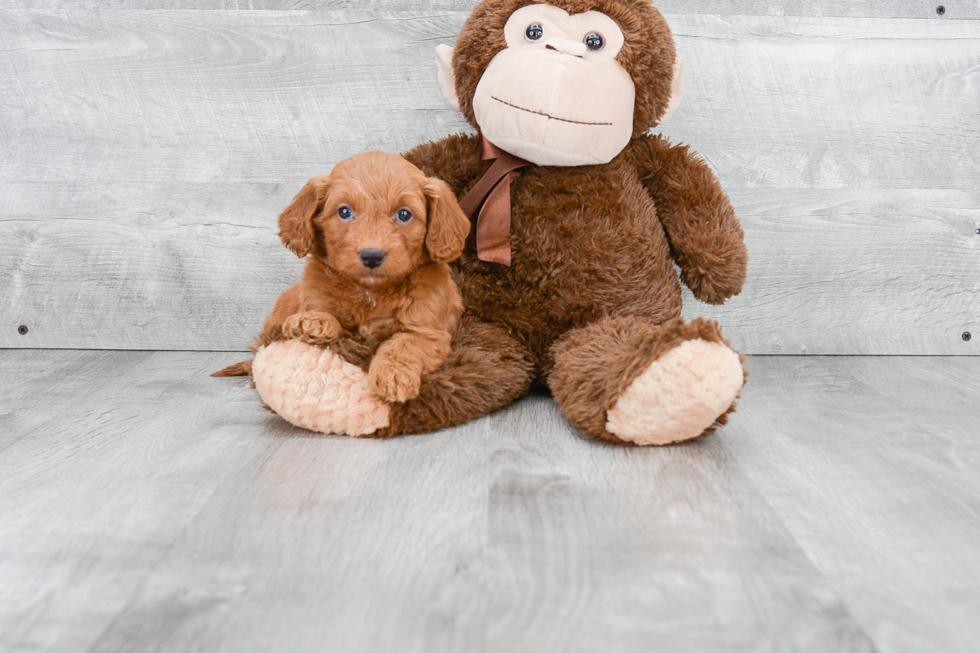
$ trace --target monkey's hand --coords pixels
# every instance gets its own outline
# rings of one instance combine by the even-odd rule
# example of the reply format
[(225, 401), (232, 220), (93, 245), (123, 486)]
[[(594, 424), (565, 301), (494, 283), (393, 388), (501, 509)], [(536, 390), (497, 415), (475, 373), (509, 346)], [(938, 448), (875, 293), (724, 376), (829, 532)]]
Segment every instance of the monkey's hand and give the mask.
[(658, 214), (668, 237), (673, 257), (681, 269), (681, 278), (699, 300), (712, 304), (720, 304), (741, 291), (746, 277), (748, 258), (743, 232), (729, 199), (722, 189), (715, 175), (704, 161), (686, 146), (671, 146), (667, 140), (658, 136), (643, 136), (630, 143), (629, 154), (642, 182), (655, 201)]

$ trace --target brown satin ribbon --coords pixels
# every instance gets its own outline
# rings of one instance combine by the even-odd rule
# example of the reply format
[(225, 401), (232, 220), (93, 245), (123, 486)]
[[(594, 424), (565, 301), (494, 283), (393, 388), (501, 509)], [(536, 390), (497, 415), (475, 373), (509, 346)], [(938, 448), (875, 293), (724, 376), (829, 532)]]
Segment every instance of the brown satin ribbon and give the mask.
[(511, 182), (520, 175), (519, 170), (533, 164), (499, 149), (481, 135), (483, 160), (496, 159), (486, 173), (460, 202), (461, 208), (471, 221), (476, 221), (476, 237), (477, 255), (480, 260), (509, 266), (511, 262), (510, 233), (511, 227)]

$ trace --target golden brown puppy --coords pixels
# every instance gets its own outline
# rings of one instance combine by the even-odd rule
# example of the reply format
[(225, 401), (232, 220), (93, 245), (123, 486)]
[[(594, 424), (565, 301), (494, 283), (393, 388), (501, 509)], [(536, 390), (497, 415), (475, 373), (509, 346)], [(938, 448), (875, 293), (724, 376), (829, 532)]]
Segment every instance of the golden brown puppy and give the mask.
[[(349, 334), (375, 342), (383, 341), (369, 366), (369, 384), (385, 401), (404, 402), (418, 395), (422, 375), (438, 369), (446, 359), (463, 310), (462, 301), (447, 264), (461, 255), (471, 226), (450, 188), (441, 180), (428, 177), (400, 156), (370, 151), (338, 163), (330, 175), (311, 179), (278, 219), (282, 242), (300, 258), (310, 256), (301, 282), (280, 295), (255, 344), (255, 349), (285, 338), (296, 338), (315, 345), (332, 345)], [(249, 374), (251, 364), (246, 361), (215, 374), (225, 376)]]

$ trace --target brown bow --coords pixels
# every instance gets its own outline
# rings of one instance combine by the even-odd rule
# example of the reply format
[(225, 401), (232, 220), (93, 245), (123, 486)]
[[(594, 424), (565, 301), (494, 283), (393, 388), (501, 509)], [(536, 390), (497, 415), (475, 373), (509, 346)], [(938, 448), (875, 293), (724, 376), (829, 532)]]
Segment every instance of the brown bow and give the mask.
[(511, 182), (520, 175), (519, 169), (533, 164), (518, 157), (502, 151), (481, 135), (483, 160), (496, 159), (485, 174), (460, 202), (461, 208), (471, 221), (476, 221), (476, 237), (477, 255), (480, 260), (509, 266), (511, 262), (510, 233), (511, 223)]

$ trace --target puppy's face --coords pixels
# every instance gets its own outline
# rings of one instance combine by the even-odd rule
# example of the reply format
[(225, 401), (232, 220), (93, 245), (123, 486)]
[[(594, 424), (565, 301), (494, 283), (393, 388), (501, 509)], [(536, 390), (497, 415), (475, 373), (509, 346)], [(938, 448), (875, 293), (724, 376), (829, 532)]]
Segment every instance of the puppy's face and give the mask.
[(302, 257), (312, 252), (323, 258), (328, 266), (352, 280), (368, 288), (400, 281), (424, 264), (432, 261), (447, 262), (458, 257), (462, 252), (470, 225), (449, 188), (440, 180), (429, 178), (402, 157), (378, 152), (370, 152), (350, 158), (338, 164), (329, 176), (313, 178), (280, 217), (280, 234), (286, 246)]
[(367, 285), (402, 279), (419, 267), (422, 261), (427, 225), (427, 200), (422, 190), (426, 179), (419, 170), (400, 157), (367, 154), (349, 159), (338, 165), (332, 174), (319, 220), (329, 265), (340, 272)]

